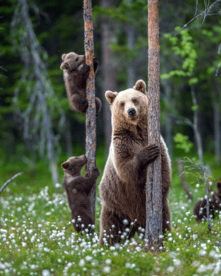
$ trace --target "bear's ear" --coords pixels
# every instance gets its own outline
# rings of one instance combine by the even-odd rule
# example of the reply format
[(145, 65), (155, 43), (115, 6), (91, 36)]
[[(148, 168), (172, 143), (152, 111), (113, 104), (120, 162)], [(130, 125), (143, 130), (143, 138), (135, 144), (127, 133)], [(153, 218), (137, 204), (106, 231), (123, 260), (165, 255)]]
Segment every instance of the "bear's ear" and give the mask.
[(220, 189), (221, 189), (221, 182), (217, 182), (217, 188)]
[(133, 88), (133, 89), (143, 93), (144, 95), (146, 91), (146, 85), (144, 81), (142, 80), (138, 80)]
[(110, 104), (112, 104), (118, 93), (116, 92), (106, 91), (105, 96), (107, 100)]
[(66, 54), (63, 54), (61, 58), (63, 59), (61, 60), (65, 60)]
[(64, 169), (68, 169), (69, 167), (69, 162), (67, 161), (63, 163), (62, 162), (61, 167)]

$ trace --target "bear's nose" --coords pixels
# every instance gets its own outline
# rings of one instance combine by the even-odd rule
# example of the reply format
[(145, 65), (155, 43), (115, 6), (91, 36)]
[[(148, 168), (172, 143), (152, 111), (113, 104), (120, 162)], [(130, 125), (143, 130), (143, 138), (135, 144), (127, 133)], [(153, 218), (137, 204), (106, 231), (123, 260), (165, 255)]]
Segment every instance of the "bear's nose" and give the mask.
[(136, 110), (134, 108), (130, 108), (128, 111), (129, 116), (134, 116), (136, 114)]

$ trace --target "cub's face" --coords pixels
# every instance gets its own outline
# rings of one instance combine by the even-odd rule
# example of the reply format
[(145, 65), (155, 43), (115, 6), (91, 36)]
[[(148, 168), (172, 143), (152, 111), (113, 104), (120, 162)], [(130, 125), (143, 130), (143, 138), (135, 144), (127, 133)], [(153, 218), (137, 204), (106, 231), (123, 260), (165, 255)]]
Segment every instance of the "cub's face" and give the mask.
[(74, 176), (75, 174), (80, 172), (83, 166), (87, 163), (87, 159), (85, 155), (82, 155), (78, 157), (71, 157), (65, 162), (61, 164), (62, 169), (63, 167), (64, 172), (70, 175)]
[(105, 95), (106, 99), (110, 103), (111, 107), (112, 114), (116, 119), (121, 121), (125, 121), (132, 124), (138, 124), (139, 120), (145, 116), (147, 116), (148, 99), (147, 99), (145, 82), (141, 80), (138, 80), (133, 89), (128, 89), (124, 91), (118, 92), (120, 93), (115, 92), (107, 91)]
[(60, 69), (64, 70), (64, 69), (69, 71), (76, 70), (80, 67), (80, 65), (84, 64), (85, 62), (85, 56), (83, 55), (77, 55), (76, 53), (72, 52), (70, 52), (70, 53), (62, 55), (62, 62), (60, 68)]

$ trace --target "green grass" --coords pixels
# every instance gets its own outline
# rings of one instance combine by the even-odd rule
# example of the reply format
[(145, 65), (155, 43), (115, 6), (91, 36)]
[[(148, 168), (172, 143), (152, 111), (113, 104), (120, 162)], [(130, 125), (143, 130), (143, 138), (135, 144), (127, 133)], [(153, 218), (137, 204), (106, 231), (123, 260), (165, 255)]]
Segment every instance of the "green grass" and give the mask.
[[(203, 275), (221, 275), (221, 252), (220, 222), (219, 215), (212, 223), (212, 232), (208, 232), (206, 222), (198, 224), (193, 216), (193, 207), (198, 197), (203, 196), (203, 190), (196, 189), (194, 178), (187, 175), (187, 180), (192, 186), (191, 190), (194, 195), (194, 203), (188, 202), (181, 185), (175, 162), (173, 166), (173, 178), (169, 199), (172, 216), (173, 231), (168, 234), (164, 241), (165, 251), (157, 254), (153, 252), (145, 252), (143, 248), (143, 242), (138, 235), (127, 244), (123, 243), (115, 247), (106, 248), (98, 245), (99, 229), (99, 220), (101, 208), (101, 203), (97, 199), (96, 212), (96, 233), (92, 236), (75, 234), (71, 221), (70, 211), (67, 204), (66, 195), (62, 187), (56, 189), (52, 183), (47, 161), (43, 160), (37, 163), (36, 171), (32, 171), (29, 166), (25, 164), (16, 156), (8, 161), (3, 157), (0, 162), (0, 186), (8, 179), (18, 172), (23, 171), (22, 175), (15, 179), (0, 196), (0, 209), (1, 213), (0, 226), (0, 275), (107, 275), (174, 275), (178, 276)], [(213, 164), (212, 156), (206, 156), (216, 180), (221, 179), (219, 167)], [(105, 159), (102, 149), (98, 149), (97, 163), (102, 175)], [(62, 184), (63, 172), (59, 167), (60, 180)], [(59, 162), (64, 162), (67, 157), (63, 157)]]

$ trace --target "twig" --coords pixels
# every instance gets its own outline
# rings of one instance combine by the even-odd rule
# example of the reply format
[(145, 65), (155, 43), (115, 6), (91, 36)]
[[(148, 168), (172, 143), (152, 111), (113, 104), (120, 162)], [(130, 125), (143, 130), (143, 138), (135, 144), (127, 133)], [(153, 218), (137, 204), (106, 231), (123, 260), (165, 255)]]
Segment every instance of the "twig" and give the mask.
[(22, 174), (24, 172), (21, 172), (15, 175), (4, 184), (0, 190), (0, 193), (4, 192), (3, 191), (9, 183), (13, 180), (18, 176)]

